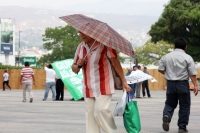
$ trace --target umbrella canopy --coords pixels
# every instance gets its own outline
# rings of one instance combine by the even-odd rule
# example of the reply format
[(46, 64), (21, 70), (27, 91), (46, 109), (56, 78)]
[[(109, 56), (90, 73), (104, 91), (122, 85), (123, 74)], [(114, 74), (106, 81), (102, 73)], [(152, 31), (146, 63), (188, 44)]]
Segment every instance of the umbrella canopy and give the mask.
[(112, 28), (105, 23), (83, 15), (81, 14), (72, 14), (74, 15), (70, 15), (61, 17), (60, 18), (73, 27), (83, 33), (89, 36), (99, 42), (105, 45), (123, 53), (129, 56), (134, 58), (134, 53), (133, 48), (130, 42), (118, 33)]

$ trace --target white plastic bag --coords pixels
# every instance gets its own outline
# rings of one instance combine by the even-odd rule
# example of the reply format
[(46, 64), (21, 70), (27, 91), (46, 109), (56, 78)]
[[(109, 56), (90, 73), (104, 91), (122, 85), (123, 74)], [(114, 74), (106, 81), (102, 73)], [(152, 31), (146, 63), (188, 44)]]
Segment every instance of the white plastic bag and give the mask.
[(117, 103), (115, 108), (113, 114), (114, 117), (123, 116), (125, 109), (126, 101), (127, 93), (125, 90), (122, 96)]

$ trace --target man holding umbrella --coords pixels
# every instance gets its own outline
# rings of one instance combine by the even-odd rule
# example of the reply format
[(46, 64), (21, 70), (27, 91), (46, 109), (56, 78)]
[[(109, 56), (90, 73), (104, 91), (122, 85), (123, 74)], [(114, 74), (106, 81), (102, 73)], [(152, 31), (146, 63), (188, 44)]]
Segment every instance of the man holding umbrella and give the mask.
[[(115, 50), (105, 46), (96, 41), (92, 38), (80, 32), (80, 36), (83, 41), (78, 47), (75, 55), (73, 67), (72, 65), (72, 71), (78, 74), (82, 65), (83, 68), (84, 82), (83, 88), (84, 87), (85, 94), (86, 98), (85, 97), (86, 107), (87, 129), (87, 133), (96, 133), (100, 132), (100, 128), (101, 128), (107, 133), (115, 133), (117, 128), (113, 119), (111, 111), (109, 110), (109, 106), (111, 101), (112, 95), (114, 92), (114, 82), (111, 71), (111, 65), (113, 65), (116, 71), (119, 75), (121, 78), (123, 83), (123, 87), (129, 91), (130, 91), (130, 87), (127, 85), (120, 63), (117, 58), (117, 54)], [(84, 59), (83, 55), (87, 57)], [(109, 61), (110, 59), (111, 63), (110, 65)]]
[[(83, 73), (83, 89), (85, 97), (86, 109), (86, 133), (100, 133), (100, 128), (106, 133), (117, 133), (117, 128), (114, 121), (112, 114), (109, 108), (113, 92), (114, 94), (114, 82), (111, 68), (111, 64), (121, 79), (123, 87), (127, 92), (131, 90), (126, 81), (123, 72), (122, 68), (118, 59), (117, 58), (117, 54), (115, 49), (108, 46), (104, 45), (102, 40), (94, 36), (103, 34), (99, 33), (99, 31), (91, 28), (96, 28), (100, 26), (99, 29), (104, 28), (98, 24), (98, 21), (91, 18), (86, 17), (82, 15), (72, 15), (70, 16), (62, 17), (63, 20), (70, 24), (78, 30), (79, 30), (79, 35), (83, 42), (78, 45), (75, 55), (74, 59), (74, 63), (72, 66), (72, 71), (78, 74), (78, 73), (82, 67)], [(82, 21), (79, 23), (74, 24), (75, 21), (71, 22), (71, 18), (89, 19), (89, 23)], [(95, 35), (89, 35), (83, 30), (84, 28), (90, 32), (98, 33)], [(79, 27), (80, 24), (85, 24), (86, 27)], [(94, 21), (94, 23), (91, 22)]]

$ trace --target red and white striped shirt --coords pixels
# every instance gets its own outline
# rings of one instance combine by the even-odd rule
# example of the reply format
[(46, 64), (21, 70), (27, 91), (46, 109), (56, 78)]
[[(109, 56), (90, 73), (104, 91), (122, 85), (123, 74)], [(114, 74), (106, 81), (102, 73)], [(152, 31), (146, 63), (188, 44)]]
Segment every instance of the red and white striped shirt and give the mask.
[(88, 45), (83, 42), (82, 43), (78, 45), (75, 55), (74, 59), (74, 63), (77, 63), (78, 59), (84, 58), (87, 53), (86, 59), (86, 63), (85, 63), (82, 68), (83, 72), (83, 95), (85, 92), (85, 96), (88, 97), (96, 97), (100, 95), (104, 95), (113, 94), (114, 92), (114, 82), (111, 67), (111, 65), (108, 59), (109, 58), (117, 58), (117, 54), (115, 50), (97, 42), (94, 45), (90, 51)]
[(24, 67), (21, 71), (21, 76), (24, 76), (22, 78), (22, 82), (27, 82), (25, 83), (30, 82), (28, 83), (32, 82), (32, 75), (34, 75), (33, 69), (29, 67)]

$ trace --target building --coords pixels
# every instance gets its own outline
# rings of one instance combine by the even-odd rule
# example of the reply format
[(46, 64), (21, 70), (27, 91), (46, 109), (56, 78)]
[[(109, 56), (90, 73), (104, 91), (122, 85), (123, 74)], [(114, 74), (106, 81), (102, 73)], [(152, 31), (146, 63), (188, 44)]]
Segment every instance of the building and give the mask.
[[(23, 59), (27, 57), (28, 58), (30, 59), (31, 58), (33, 59), (34, 58), (36, 59), (36, 63), (44, 54), (46, 54), (45, 52), (41, 50), (37, 47), (32, 47), (30, 48), (26, 48), (21, 50), (20, 54), (19, 56), (17, 52), (16, 51), (15, 56), (16, 64), (14, 65), (19, 66), (23, 66), (23, 64), (21, 64), (25, 61)], [(31, 66), (37, 66), (35, 65), (37, 64), (33, 65)]]

